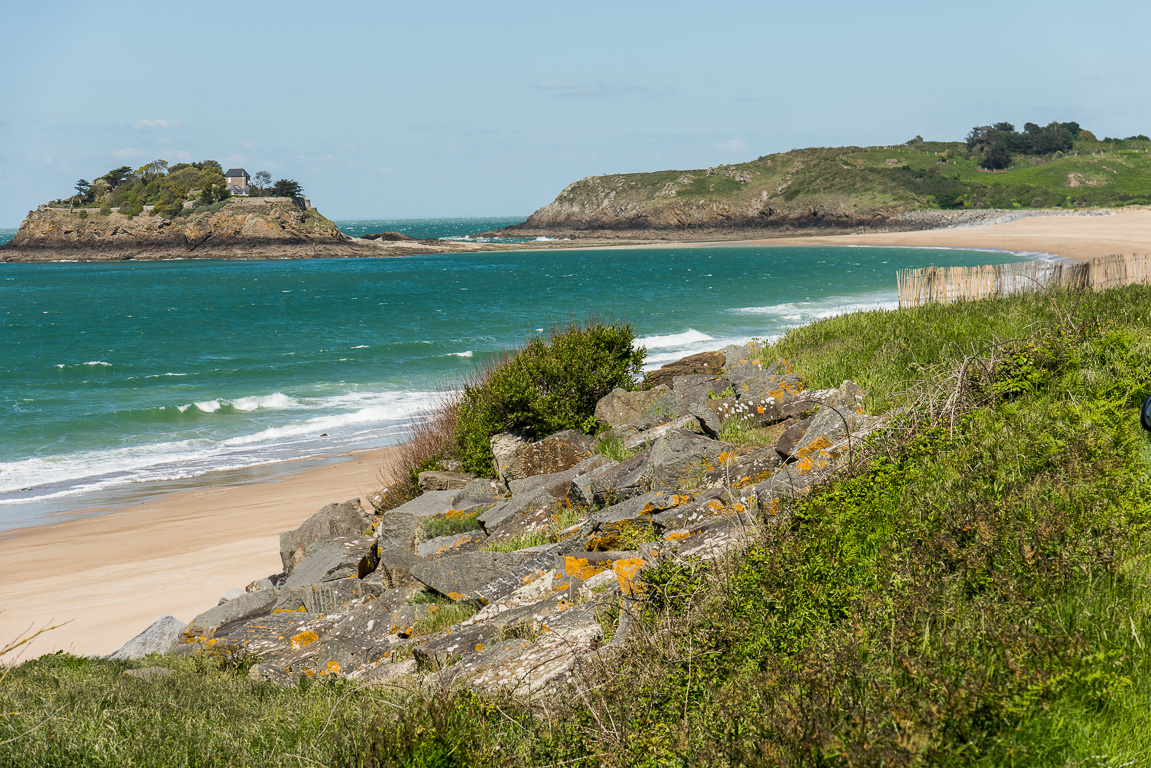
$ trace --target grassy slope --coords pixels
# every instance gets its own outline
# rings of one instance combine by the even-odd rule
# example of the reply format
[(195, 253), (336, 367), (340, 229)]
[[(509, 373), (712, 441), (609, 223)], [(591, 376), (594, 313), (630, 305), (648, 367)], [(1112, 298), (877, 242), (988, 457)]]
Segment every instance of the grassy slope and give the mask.
[[(931, 198), (948, 192), (967, 195), (966, 207), (989, 208), (1113, 205), (1151, 202), (1151, 142), (1132, 141), (1118, 143), (1078, 142), (1074, 153), (1058, 158), (1015, 157), (1012, 169), (994, 174), (980, 170), (975, 159), (964, 157), (961, 143), (930, 142), (890, 147), (811, 148), (762, 157), (751, 162), (727, 166), (710, 176), (702, 170), (625, 174), (589, 178), (577, 183), (560, 195), (559, 201), (595, 207), (607, 192), (614, 192), (613, 205), (631, 202), (654, 208), (700, 202), (725, 201), (737, 207), (757, 204), (766, 193), (766, 205), (785, 212), (810, 208), (864, 214), (933, 207)], [(747, 174), (742, 183), (731, 174)], [(947, 162), (938, 162), (946, 152)]]
[(793, 506), (789, 525), (769, 530), (745, 553), (715, 567), (667, 566), (650, 573), (646, 617), (611, 670), (586, 670), (598, 687), (588, 697), (562, 699), (544, 708), (436, 691), (394, 710), (381, 694), (334, 682), (283, 692), (245, 680), (243, 670), (162, 659), (178, 668), (177, 677), (152, 684), (123, 678), (125, 665), (54, 657), (18, 668), (0, 683), (0, 763), (7, 765), (381, 764), (662, 765), (708, 764), (1121, 766), (1151, 762), (1151, 616), (1145, 596), (1151, 586), (1151, 440), (1137, 427), (1137, 406), (1151, 388), (1151, 288), (1134, 286), (1096, 296), (1044, 295), (833, 318), (793, 331), (765, 356), (786, 355), (819, 386), (835, 385), (847, 375), (871, 388), (873, 404), (910, 404), (905, 384), (915, 379), (940, 381), (949, 363), (997, 344), (1001, 362), (976, 390), (985, 400), (967, 408), (951, 430), (927, 426), (912, 437), (892, 434), (868, 463)]

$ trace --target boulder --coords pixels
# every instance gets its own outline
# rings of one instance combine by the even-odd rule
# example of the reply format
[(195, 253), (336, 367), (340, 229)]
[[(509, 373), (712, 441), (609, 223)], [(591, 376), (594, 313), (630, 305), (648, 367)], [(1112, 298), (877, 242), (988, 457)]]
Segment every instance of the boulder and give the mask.
[(651, 449), (650, 462), (646, 470), (647, 484), (646, 490), (677, 491), (700, 487), (704, 478), (735, 457), (733, 446), (683, 430), (676, 430), (657, 441)]
[(475, 550), (485, 543), (488, 537), (482, 530), (474, 530), (458, 534), (441, 536), (421, 543), (417, 548), (418, 556), (427, 560), (431, 560), (448, 555), (456, 554)]
[(475, 479), (475, 475), (468, 473), (449, 472), (436, 470), (432, 470), (419, 473), (418, 478), (418, 486), (421, 492), (453, 490), (462, 490), (471, 480)]
[(717, 376), (723, 371), (726, 362), (725, 355), (719, 352), (704, 352), (694, 354), (671, 363), (666, 364), (657, 370), (647, 374), (646, 379), (649, 386), (653, 388), (662, 385), (673, 385), (674, 379), (688, 375), (703, 374)]
[(505, 484), (511, 480), (519, 479), (525, 476), (523, 469), (523, 454), (530, 442), (519, 436), (511, 433), (500, 433), (490, 438), (490, 445), (494, 458), (498, 477), (501, 483)]
[(483, 552), (470, 552), (457, 555), (446, 556), (433, 561), (426, 561), (413, 565), (410, 572), (413, 576), (433, 590), (454, 600), (460, 600), (499, 577), (508, 573), (525, 560), (526, 556), (519, 553)]
[[(641, 495), (649, 490), (648, 470), (653, 448), (648, 448), (614, 465), (591, 476), (587, 489), (591, 496), (594, 504), (613, 504), (619, 501)], [(573, 480), (573, 488), (577, 485)], [(579, 492), (583, 493), (582, 487)]]
[(852, 437), (854, 443), (861, 439), (861, 434), (874, 422), (871, 418), (857, 413), (852, 409), (840, 407), (824, 406), (815, 416), (792, 452), (797, 458), (801, 458), (818, 450), (827, 448), (842, 440)]
[(724, 357), (724, 368), (729, 371), (749, 362), (759, 363), (759, 359), (763, 348), (761, 342), (753, 341), (743, 345), (729, 345), (718, 352)]
[(617, 388), (597, 402), (595, 415), (598, 420), (616, 427), (635, 422), (644, 416), (654, 402), (670, 392), (670, 386), (659, 385), (647, 390), (629, 391)]
[(423, 589), (424, 585), (411, 575), (411, 569), (415, 564), (423, 562), (423, 559), (409, 550), (396, 548), (380, 549), (378, 566), (375, 571), (363, 579), (368, 583), (379, 583), (383, 589), (391, 589), (412, 588)]
[(336, 537), (357, 535), (371, 529), (373, 522), (372, 516), (363, 510), (359, 499), (353, 499), (341, 504), (329, 504), (309, 518), (297, 529), (280, 534), (281, 558), (285, 574), (290, 574), (297, 564), (303, 559), (308, 545), (316, 541)]
[[(355, 537), (347, 537), (328, 539), (314, 544), (283, 584), (280, 591), (349, 577), (362, 578), (375, 570), (378, 563), (378, 547), (374, 538), (362, 535)], [(258, 595), (262, 592), (254, 592), (247, 595)]]
[(722, 395), (732, 385), (725, 376), (700, 375), (677, 376), (673, 381), (673, 390), (676, 401), (677, 414), (684, 414), (689, 413), (690, 406), (713, 395)]
[(461, 496), (462, 490), (445, 490), (441, 491), (428, 491), (384, 514), (406, 514), (421, 518), (444, 515), (459, 508), (457, 501)]
[(243, 590), (238, 588), (232, 588), (225, 593), (218, 601), (218, 605), (222, 605), (230, 600), (234, 599), (241, 596), (246, 593), (247, 590)]
[(595, 455), (595, 439), (587, 435), (571, 430), (566, 430), (529, 445), (523, 450), (522, 459), (524, 477), (562, 472)]
[(690, 414), (675, 418), (670, 421), (623, 438), (623, 447), (627, 450), (635, 450), (649, 446), (672, 430), (681, 429), (696, 431), (700, 428), (700, 419)]
[(730, 496), (722, 489), (713, 489), (699, 494), (691, 501), (653, 514), (650, 518), (651, 522), (663, 530), (672, 530), (685, 529), (703, 522), (723, 515), (729, 511), (729, 503), (732, 511), (744, 512), (742, 505), (732, 501)]
[(498, 504), (482, 513), (478, 518), (485, 530), (490, 532), (498, 528), (505, 522), (518, 515), (528, 511), (542, 507), (550, 507), (555, 501), (554, 497), (547, 491), (542, 488), (536, 488), (519, 496), (514, 496), (511, 500)]
[(608, 462), (593, 470), (574, 476), (570, 483), (566, 495), (566, 500), (576, 507), (588, 507), (594, 505), (594, 494), (593, 485), (596, 479), (616, 467), (619, 463), (612, 461)]
[(733, 394), (741, 400), (761, 402), (769, 399), (781, 404), (800, 396), (807, 389), (804, 381), (796, 374), (777, 375), (764, 372), (757, 372), (751, 375), (745, 376), (731, 375)]
[(414, 514), (392, 510), (384, 513), (377, 530), (378, 534), (377, 539), (379, 549), (399, 549), (414, 552), (418, 535), (419, 535), (423, 518)]
[(492, 505), (504, 497), (504, 486), (494, 480), (482, 478), (476, 478), (469, 481), (456, 495), (453, 500), (454, 506), (458, 509), (473, 509), (477, 506)]
[(566, 496), (572, 481), (578, 476), (594, 470), (611, 463), (605, 456), (595, 455), (587, 458), (567, 470), (551, 473), (534, 475), (518, 480), (514, 480), (509, 483), (509, 489), (514, 497), (522, 495), (536, 488), (543, 488), (556, 499), (560, 499)]
[(682, 415), (678, 407), (676, 396), (669, 386), (661, 385), (651, 391), (662, 391), (659, 396), (652, 400), (643, 412), (641, 419), (637, 423), (644, 423), (646, 428), (663, 424)]
[(714, 437), (718, 436), (724, 424), (730, 421), (751, 427), (767, 426), (785, 419), (777, 400), (773, 397), (744, 399), (732, 396), (719, 399), (706, 399), (693, 404), (689, 409), (690, 414), (696, 417), (706, 433)]
[(796, 447), (811, 424), (815, 416), (810, 416), (790, 423), (779, 437), (775, 449), (780, 456), (785, 459), (791, 458)]
[(553, 526), (555, 514), (552, 505), (547, 505), (531, 507), (505, 520), (499, 526), (489, 529), (489, 537), (485, 543), (491, 545), (504, 544), (534, 533), (543, 533)]
[(717, 488), (724, 487), (736, 490), (755, 485), (773, 476), (783, 462), (774, 445), (732, 457), (703, 478), (701, 485), (708, 488)]
[(349, 602), (366, 597), (379, 595), (383, 590), (381, 585), (354, 578), (345, 578), (339, 580), (282, 590), (275, 606), (275, 610), (292, 611), (303, 611), (316, 614), (328, 614), (339, 610)]
[(277, 600), (276, 590), (261, 590), (249, 593), (212, 608), (193, 619), (184, 631), (194, 634), (209, 634), (223, 625), (266, 614), (272, 610)]
[(107, 657), (113, 660), (133, 660), (140, 659), (150, 654), (166, 654), (173, 648), (187, 624), (171, 616), (165, 616), (156, 621), (143, 631)]

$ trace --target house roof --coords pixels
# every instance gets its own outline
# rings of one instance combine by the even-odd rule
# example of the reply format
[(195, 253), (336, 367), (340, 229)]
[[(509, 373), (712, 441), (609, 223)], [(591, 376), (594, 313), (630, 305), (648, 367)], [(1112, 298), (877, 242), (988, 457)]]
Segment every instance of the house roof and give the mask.
[(224, 173), (225, 178), (230, 178), (243, 176), (245, 178), (250, 178), (249, 174), (245, 170), (241, 168), (239, 169), (230, 169)]

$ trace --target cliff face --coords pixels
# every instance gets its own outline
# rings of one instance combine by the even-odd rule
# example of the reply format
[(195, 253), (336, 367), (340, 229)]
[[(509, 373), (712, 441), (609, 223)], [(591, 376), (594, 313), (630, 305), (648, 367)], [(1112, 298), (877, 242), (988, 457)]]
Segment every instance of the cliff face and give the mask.
[(286, 200), (254, 205), (252, 201), (232, 200), (219, 208), (172, 219), (143, 212), (131, 218), (117, 213), (105, 215), (94, 211), (74, 212), (58, 209), (43, 209), (30, 212), (14, 238), (0, 249), (0, 260), (15, 261), (68, 259), (103, 260), (138, 258), (255, 258), (273, 256), (341, 255), (356, 248), (356, 242), (339, 231), (335, 224), (314, 210), (305, 210)]

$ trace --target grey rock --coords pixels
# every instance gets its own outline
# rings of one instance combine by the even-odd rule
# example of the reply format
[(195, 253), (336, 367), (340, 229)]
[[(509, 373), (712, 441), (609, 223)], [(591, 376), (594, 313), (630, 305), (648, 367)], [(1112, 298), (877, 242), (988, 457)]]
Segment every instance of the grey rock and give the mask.
[(518, 480), (514, 480), (509, 483), (509, 489), (514, 497), (522, 495), (536, 488), (542, 488), (558, 500), (565, 497), (573, 479), (582, 474), (590, 472), (611, 463), (609, 459), (603, 456), (595, 455), (584, 459), (574, 466), (566, 470), (552, 473), (534, 475)]
[(648, 519), (655, 514), (692, 501), (691, 495), (659, 492), (651, 492), (615, 504), (597, 512), (590, 516), (590, 520), (600, 527), (618, 522), (643, 518)]
[(660, 425), (655, 426), (624, 438), (623, 443), (625, 450), (634, 450), (649, 446), (672, 430), (681, 429), (697, 432), (700, 427), (700, 422), (698, 418), (690, 414), (677, 417)]
[(372, 516), (365, 512), (361, 506), (359, 499), (353, 499), (341, 504), (329, 504), (309, 518), (297, 529), (280, 534), (281, 557), (285, 573), (290, 574), (295, 567), (304, 557), (307, 547), (314, 542), (325, 539), (359, 534), (370, 529), (373, 523)]
[(874, 420), (847, 408), (824, 406), (815, 416), (792, 452), (797, 458), (801, 458), (819, 449), (828, 447), (850, 436), (856, 438), (870, 426)]
[(676, 400), (677, 412), (681, 414), (689, 413), (691, 405), (707, 398), (712, 394), (721, 395), (731, 386), (731, 382), (724, 376), (703, 375), (693, 375), (677, 376), (673, 381), (673, 389)]
[(674, 379), (688, 375), (710, 375), (717, 376), (723, 371), (726, 362), (725, 355), (719, 352), (703, 352), (688, 356), (679, 360), (665, 365), (658, 369), (647, 374), (646, 379), (649, 386), (670, 385), (674, 388), (678, 388), (678, 384), (674, 383)]
[(442, 536), (423, 542), (417, 546), (417, 553), (422, 559), (431, 560), (445, 556), (478, 549), (489, 538), (483, 530), (474, 530), (458, 534)]
[(391, 548), (380, 550), (377, 568), (373, 573), (367, 576), (364, 580), (372, 583), (379, 583), (383, 589), (390, 589), (413, 588), (423, 589), (424, 585), (412, 576), (410, 572), (412, 566), (423, 561), (419, 556), (405, 549)]
[(247, 590), (243, 590), (238, 588), (232, 588), (225, 593), (218, 601), (218, 605), (222, 605), (230, 600), (237, 598), (245, 594)]
[(647, 390), (629, 391), (617, 388), (597, 402), (595, 415), (598, 420), (616, 427), (635, 422), (641, 418), (654, 402), (662, 396), (670, 392), (670, 388), (665, 385), (659, 385)]
[(660, 392), (659, 396), (652, 400), (642, 414), (640, 421), (644, 423), (646, 428), (654, 427), (681, 416), (676, 396), (669, 386), (661, 385), (651, 390)]
[(651, 449), (650, 465), (647, 471), (647, 490), (678, 491), (699, 487), (703, 479), (712, 472), (722, 468), (727, 457), (734, 457), (734, 447), (684, 430), (676, 430), (657, 441)]
[[(378, 563), (378, 549), (374, 538), (364, 535), (353, 537), (334, 538), (317, 542), (310, 547), (308, 552), (280, 589), (285, 590), (350, 577), (362, 578), (375, 570)], [(247, 593), (255, 596), (260, 592)]]
[(728, 487), (736, 490), (755, 485), (773, 476), (783, 462), (773, 445), (730, 458), (703, 478), (701, 485), (710, 488)]
[(606, 505), (644, 494), (651, 489), (648, 474), (653, 448), (647, 448), (603, 471), (597, 472), (590, 479), (589, 488), (593, 503)]
[(519, 496), (515, 496), (510, 500), (497, 505), (482, 513), (479, 518), (486, 531), (491, 531), (497, 528), (510, 519), (529, 510), (541, 507), (550, 507), (555, 501), (554, 497), (547, 491), (542, 488), (536, 488)]
[(549, 530), (554, 523), (555, 513), (551, 504), (530, 508), (505, 520), (499, 526), (489, 530), (490, 535), (485, 543), (489, 545), (504, 544), (533, 533), (543, 533)]
[(791, 458), (797, 446), (813, 420), (815, 416), (811, 416), (794, 421), (787, 426), (781, 434), (776, 444), (775, 449), (779, 455), (785, 459)]
[(269, 577), (265, 577), (254, 581), (246, 586), (245, 591), (250, 592), (261, 590), (277, 588), (283, 581), (285, 577), (282, 573)]
[(524, 586), (542, 577), (555, 566), (555, 556), (582, 550), (585, 541), (595, 525), (585, 520), (570, 535), (556, 543), (530, 554), (525, 551), (517, 552), (525, 558), (507, 573), (474, 590), (470, 597), (471, 601), (481, 606), (486, 606), (497, 602)]
[(741, 400), (764, 401), (771, 399), (781, 405), (786, 402), (797, 397), (802, 397), (806, 387), (802, 379), (796, 374), (775, 375), (764, 372), (759, 372), (749, 376), (732, 379), (732, 388), (735, 396)]
[(165, 616), (156, 621), (143, 631), (107, 657), (114, 660), (136, 660), (153, 653), (166, 654), (173, 648), (187, 624), (171, 616)]
[(379, 595), (383, 590), (380, 585), (354, 578), (346, 578), (338, 580), (281, 590), (279, 598), (275, 606), (275, 610), (297, 611), (302, 609), (308, 613), (327, 614), (339, 610), (349, 602), (365, 597)]
[(749, 362), (759, 362), (763, 347), (761, 343), (754, 341), (744, 345), (730, 345), (718, 351), (724, 358), (724, 368), (729, 371)]
[(594, 455), (595, 451), (595, 439), (589, 436), (572, 430), (566, 430), (526, 446), (523, 451), (522, 458), (524, 476), (528, 477), (565, 471)]
[(471, 552), (439, 558), (434, 561), (419, 563), (410, 568), (412, 575), (435, 591), (455, 600), (460, 600), (499, 577), (508, 573), (525, 560), (526, 556), (516, 553), (484, 552)]
[(419, 473), (418, 480), (418, 486), (421, 492), (452, 490), (462, 490), (471, 480), (475, 479), (475, 475), (468, 473), (449, 472), (436, 470), (432, 470)]
[(519, 436), (511, 433), (500, 433), (489, 439), (496, 466), (497, 475), (500, 481), (506, 484), (511, 480), (519, 479), (525, 476), (523, 466), (523, 453), (530, 442)]
[(744, 512), (743, 507), (736, 502), (722, 489), (714, 489), (699, 494), (690, 502), (651, 515), (651, 522), (665, 530), (673, 530), (686, 529), (731, 512)]
[(775, 397), (749, 398), (726, 397), (721, 399), (708, 399), (698, 402), (691, 406), (690, 413), (697, 417), (706, 432), (714, 437), (719, 435), (724, 424), (731, 422), (751, 427), (759, 427), (773, 424), (786, 419), (778, 402)]
[(391, 514), (408, 514), (419, 518), (443, 515), (458, 508), (457, 500), (462, 490), (443, 490), (426, 492), (385, 514), (385, 518)]
[(419, 668), (426, 671), (438, 671), (447, 667), (458, 658), (483, 651), (487, 647), (501, 640), (501, 626), (494, 624), (473, 624), (460, 627), (452, 627), (433, 636), (424, 638), (412, 647)]
[(503, 497), (503, 487), (495, 481), (483, 478), (475, 478), (467, 483), (457, 494), (453, 502), (457, 509), (471, 509), (478, 506), (494, 504)]
[(259, 663), (249, 668), (248, 679), (254, 682), (267, 682), (282, 688), (289, 688), (297, 685), (299, 675), (293, 674), (273, 664)]
[(266, 614), (272, 610), (277, 600), (276, 590), (261, 590), (243, 595), (206, 611), (195, 618), (185, 629), (195, 628), (199, 629), (199, 634), (209, 634), (223, 625)]
[(594, 493), (593, 486), (596, 479), (602, 475), (611, 471), (619, 464), (613, 461), (608, 462), (593, 470), (575, 476), (570, 482), (566, 496), (567, 500), (576, 507), (587, 507), (594, 504)]
[(401, 549), (414, 552), (418, 535), (421, 529), (422, 517), (413, 514), (392, 510), (384, 513), (377, 529), (378, 534), (377, 539), (379, 549)]

